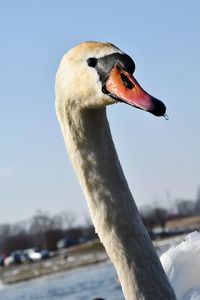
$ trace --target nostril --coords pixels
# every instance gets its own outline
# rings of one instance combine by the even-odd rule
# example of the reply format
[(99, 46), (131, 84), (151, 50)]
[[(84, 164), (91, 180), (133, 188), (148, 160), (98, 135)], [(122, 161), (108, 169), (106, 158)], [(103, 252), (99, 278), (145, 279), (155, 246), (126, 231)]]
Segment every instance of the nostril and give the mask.
[(127, 88), (132, 89), (134, 88), (134, 84), (127, 78), (127, 76), (122, 73), (121, 74), (121, 78), (124, 84)]

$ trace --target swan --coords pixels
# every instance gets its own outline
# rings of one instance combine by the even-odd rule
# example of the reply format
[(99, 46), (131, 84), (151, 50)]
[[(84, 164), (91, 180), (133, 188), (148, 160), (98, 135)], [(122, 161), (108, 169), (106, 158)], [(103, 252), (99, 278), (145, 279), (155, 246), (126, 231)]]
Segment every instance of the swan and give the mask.
[(92, 220), (99, 237), (116, 269), (123, 293), (126, 300), (175, 300), (176, 296), (165, 273), (147, 232), (142, 222), (119, 161), (112, 137), (106, 114), (106, 106), (120, 102), (126, 103), (132, 106), (149, 112), (156, 116), (165, 116), (166, 107), (161, 101), (149, 95), (139, 84), (133, 76), (135, 65), (131, 57), (112, 44), (108, 43), (90, 41), (81, 43), (67, 52), (62, 59), (57, 72), (55, 89), (56, 93), (56, 112), (69, 156), (79, 180), (81, 186), (86, 198)]

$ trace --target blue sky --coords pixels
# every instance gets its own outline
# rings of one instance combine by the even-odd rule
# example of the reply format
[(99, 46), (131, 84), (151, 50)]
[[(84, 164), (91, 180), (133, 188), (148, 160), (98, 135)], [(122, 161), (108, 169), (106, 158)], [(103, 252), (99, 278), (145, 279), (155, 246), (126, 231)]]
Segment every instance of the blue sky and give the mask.
[(194, 199), (200, 183), (200, 162), (199, 158), (200, 148), (199, 136), (200, 124), (200, 58), (200, 20), (199, 16), (200, 6), (199, 0), (188, 1), (182, 0), (162, 2), (157, 0), (147, 1), (77, 1), (24, 1), (17, 1), (2, 1), (0, 15), (1, 54), (0, 59), (0, 138), (1, 147), (0, 166), (0, 180), (1, 222), (12, 222), (28, 219), (38, 209), (54, 214), (62, 210), (73, 211), (77, 216), (77, 221), (82, 222), (88, 213), (86, 203), (68, 158), (55, 114), (54, 105), (54, 78), (60, 60), (63, 54), (74, 45), (85, 40), (110, 41), (133, 57), (136, 64), (135, 77), (148, 92), (164, 101), (168, 108), (169, 122), (120, 103), (109, 108), (108, 112), (111, 128), (120, 159), (131, 189), (138, 205), (160, 203), (169, 207), (171, 203), (169, 199), (187, 198)]

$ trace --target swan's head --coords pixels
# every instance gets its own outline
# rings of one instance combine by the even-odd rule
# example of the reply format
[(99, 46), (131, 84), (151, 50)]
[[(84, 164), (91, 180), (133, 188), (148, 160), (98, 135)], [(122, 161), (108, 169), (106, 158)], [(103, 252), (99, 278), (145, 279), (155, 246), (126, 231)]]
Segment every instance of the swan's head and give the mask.
[(149, 112), (157, 116), (164, 116), (167, 107), (159, 100), (151, 96), (143, 90), (136, 80), (133, 75), (135, 68), (134, 60), (115, 46), (109, 43), (95, 42), (83, 42), (75, 47), (65, 54), (61, 61), (56, 77), (56, 105), (57, 111), (64, 108), (75, 109), (93, 108), (98, 109), (117, 102), (123, 102), (138, 108)]

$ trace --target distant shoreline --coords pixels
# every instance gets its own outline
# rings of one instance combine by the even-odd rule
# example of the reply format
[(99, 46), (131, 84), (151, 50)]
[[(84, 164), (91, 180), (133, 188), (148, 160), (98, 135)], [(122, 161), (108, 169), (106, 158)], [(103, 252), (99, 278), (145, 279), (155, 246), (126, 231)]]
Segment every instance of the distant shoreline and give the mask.
[(48, 259), (33, 263), (16, 265), (11, 267), (3, 268), (0, 271), (0, 282), (3, 286), (34, 279), (39, 277), (61, 272), (64, 271), (74, 269), (80, 267), (98, 263), (108, 260), (108, 257), (101, 243), (97, 240), (84, 244), (75, 246), (67, 249), (63, 249), (62, 251), (58, 251), (54, 257)]
[[(53, 274), (89, 265), (100, 263), (105, 261), (109, 259), (105, 250), (99, 240), (95, 240), (86, 243), (69, 248), (58, 251), (54, 257), (41, 261), (28, 264), (23, 264), (6, 268), (5, 267), (0, 270), (0, 288), (6, 286), (20, 282), (26, 281)], [(169, 248), (172, 244), (176, 243), (183, 239), (185, 235), (181, 235), (176, 237), (155, 241), (154, 245), (160, 254), (166, 249)]]

